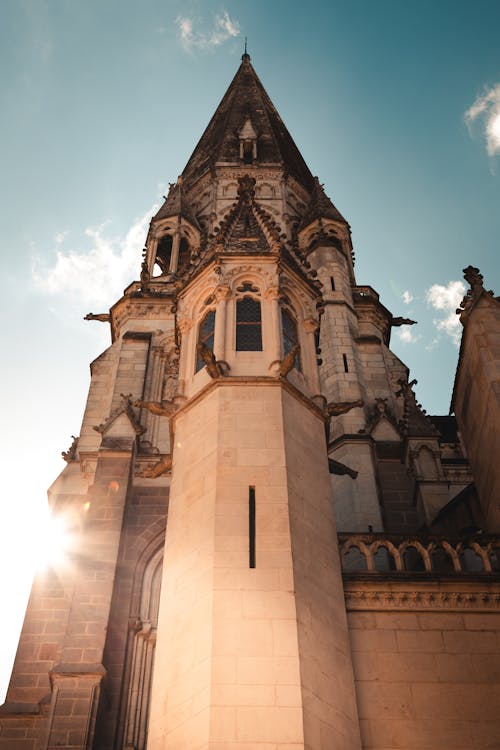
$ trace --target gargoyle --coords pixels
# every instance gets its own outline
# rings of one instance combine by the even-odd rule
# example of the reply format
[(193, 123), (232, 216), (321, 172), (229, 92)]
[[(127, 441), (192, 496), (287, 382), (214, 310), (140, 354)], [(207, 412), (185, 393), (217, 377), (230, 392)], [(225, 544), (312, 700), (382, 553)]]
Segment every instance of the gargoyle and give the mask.
[(412, 325), (417, 324), (417, 321), (412, 320), (412, 319), (401, 317), (393, 317), (391, 323), (392, 327), (398, 327), (404, 325)]
[(88, 314), (84, 316), (84, 320), (96, 320), (102, 322), (108, 322), (110, 321), (110, 317), (109, 313), (98, 314), (88, 313)]
[(295, 345), (286, 355), (280, 363), (279, 370), (279, 376), (285, 378), (288, 374), (293, 368), (295, 363), (295, 360), (300, 350), (300, 345)]
[(328, 416), (333, 417), (339, 416), (344, 414), (348, 412), (354, 408), (363, 406), (363, 401), (359, 399), (354, 401), (331, 403), (327, 405), (326, 409)]
[(207, 371), (211, 378), (217, 378), (223, 375), (222, 369), (217, 361), (213, 352), (206, 344), (201, 342), (197, 344), (197, 351), (202, 360), (204, 361)]
[(352, 479), (356, 479), (359, 473), (344, 464), (333, 459), (330, 458), (328, 459), (329, 471), (330, 474), (339, 475), (349, 475)]
[(161, 416), (165, 416), (170, 417), (174, 412), (176, 407), (171, 401), (163, 400), (160, 402), (145, 401), (138, 399), (133, 402), (133, 406), (140, 408), (144, 408), (151, 413), (155, 415)]
[(169, 454), (163, 458), (152, 466), (146, 468), (142, 471), (140, 476), (144, 478), (156, 478), (164, 474), (170, 473), (172, 466), (172, 456)]

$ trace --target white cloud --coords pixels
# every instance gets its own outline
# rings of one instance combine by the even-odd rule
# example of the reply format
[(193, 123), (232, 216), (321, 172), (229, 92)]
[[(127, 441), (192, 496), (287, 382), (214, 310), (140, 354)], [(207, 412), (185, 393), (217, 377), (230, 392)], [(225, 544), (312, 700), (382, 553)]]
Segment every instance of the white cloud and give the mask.
[(420, 336), (412, 331), (409, 327), (403, 327), (399, 332), (399, 336), (400, 340), (404, 343), (413, 343), (417, 342), (420, 338)]
[[(88, 305), (92, 312), (100, 312), (108, 307), (130, 282), (139, 278), (140, 267), (142, 258), (141, 251), (144, 246), (150, 219), (159, 208), (156, 204), (141, 216), (136, 219), (124, 236), (109, 236), (106, 223), (85, 229), (86, 240), (82, 238), (79, 247), (63, 250), (61, 246), (64, 242), (67, 233), (58, 233), (55, 238), (55, 244), (57, 249), (55, 265), (48, 267), (38, 258), (33, 259), (32, 276), (35, 286), (51, 295), (68, 294), (81, 305)], [(81, 246), (90, 242), (90, 249), (82, 249)]]
[(404, 303), (408, 305), (412, 302), (414, 298), (410, 291), (406, 290), (407, 291), (404, 291), (402, 295), (401, 294)]
[(449, 281), (446, 286), (435, 284), (428, 289), (426, 293), (426, 300), (434, 309), (442, 312), (444, 316), (439, 319), (434, 319), (434, 324), (438, 331), (442, 331), (452, 338), (453, 342), (458, 346), (460, 341), (461, 333), (461, 325), (456, 311), (466, 291), (466, 285), (461, 281)]
[(500, 83), (485, 89), (482, 95), (478, 96), (471, 106), (465, 113), (464, 118), (469, 129), (474, 121), (478, 118), (482, 120), (486, 142), (487, 152), (489, 156), (500, 154)]
[(176, 21), (180, 42), (183, 47), (187, 52), (191, 52), (195, 49), (203, 50), (205, 51), (214, 49), (230, 39), (240, 35), (240, 29), (238, 21), (231, 18), (226, 10), (215, 17), (213, 28), (208, 30), (198, 30), (194, 28), (194, 23), (193, 19), (185, 16), (177, 16)]

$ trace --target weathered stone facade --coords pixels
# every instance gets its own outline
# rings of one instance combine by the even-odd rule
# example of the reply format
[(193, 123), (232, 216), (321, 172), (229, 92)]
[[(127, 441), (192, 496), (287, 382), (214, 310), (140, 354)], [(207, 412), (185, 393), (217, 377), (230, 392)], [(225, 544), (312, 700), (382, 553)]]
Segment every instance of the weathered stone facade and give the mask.
[(0, 750), (198, 750), (365, 750), (491, 748), (500, 746), (499, 696), (500, 568), (498, 449), (498, 301), (483, 290), (477, 269), (467, 270), (472, 289), (463, 304), (464, 336), (453, 397), (460, 433), (453, 417), (429, 417), (417, 402), (407, 368), (390, 349), (391, 328), (412, 323), (387, 311), (374, 288), (357, 285), (349, 226), (307, 167), (245, 54), (240, 68), (184, 170), (149, 227), (139, 278), (106, 313), (86, 317), (110, 323), (112, 344), (92, 365), (92, 380), (80, 435), (64, 455), (68, 465), (49, 491), (53, 513), (71, 518), (75, 541), (70, 566), (38, 576), (34, 584), (6, 702), (0, 713)]

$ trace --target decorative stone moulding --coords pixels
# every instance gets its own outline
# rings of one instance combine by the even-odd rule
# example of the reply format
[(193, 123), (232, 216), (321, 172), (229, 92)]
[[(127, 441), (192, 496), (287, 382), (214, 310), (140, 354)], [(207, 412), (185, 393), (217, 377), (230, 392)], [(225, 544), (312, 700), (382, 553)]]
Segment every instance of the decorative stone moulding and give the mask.
[(365, 574), (376, 576), (388, 575), (393, 576), (439, 577), (451, 575), (465, 577), (472, 575), (498, 576), (500, 569), (500, 535), (479, 535), (460, 540), (451, 540), (437, 536), (413, 537), (382, 534), (338, 534), (343, 571), (346, 576)]
[(345, 598), (347, 611), (414, 610), (434, 611), (445, 610), (462, 610), (484, 612), (485, 610), (496, 611), (500, 610), (500, 592), (491, 590), (479, 591), (430, 590), (422, 585), (420, 590), (410, 589), (383, 589), (377, 585), (376, 590), (364, 588), (355, 590), (350, 582), (345, 589)]

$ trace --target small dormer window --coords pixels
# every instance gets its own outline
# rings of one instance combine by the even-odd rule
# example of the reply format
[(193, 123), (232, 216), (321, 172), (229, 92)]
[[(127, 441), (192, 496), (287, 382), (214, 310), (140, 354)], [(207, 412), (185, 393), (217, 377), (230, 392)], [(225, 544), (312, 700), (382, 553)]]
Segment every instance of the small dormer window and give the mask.
[(243, 144), (243, 162), (246, 164), (252, 164), (254, 159), (254, 144), (250, 141), (245, 141)]
[(240, 150), (240, 159), (246, 164), (252, 164), (257, 158), (257, 134), (249, 117), (247, 119), (239, 132)]

